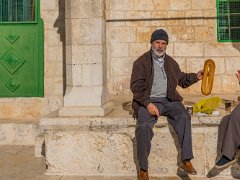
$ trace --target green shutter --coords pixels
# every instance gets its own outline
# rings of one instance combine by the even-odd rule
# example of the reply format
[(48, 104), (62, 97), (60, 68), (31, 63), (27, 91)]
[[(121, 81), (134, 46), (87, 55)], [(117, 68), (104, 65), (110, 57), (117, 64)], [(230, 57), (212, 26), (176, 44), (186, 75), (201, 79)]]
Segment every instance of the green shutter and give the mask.
[(223, 42), (240, 42), (240, 0), (217, 0), (217, 27), (218, 41)]
[(35, 0), (0, 0), (0, 22), (35, 22)]

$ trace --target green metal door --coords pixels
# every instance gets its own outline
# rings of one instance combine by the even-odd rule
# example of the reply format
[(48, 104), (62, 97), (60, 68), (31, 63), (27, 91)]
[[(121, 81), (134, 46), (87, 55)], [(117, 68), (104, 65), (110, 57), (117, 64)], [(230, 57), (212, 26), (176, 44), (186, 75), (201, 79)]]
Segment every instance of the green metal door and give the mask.
[(40, 16), (39, 0), (0, 0), (0, 97), (40, 97), (44, 95), (44, 70), (43, 41), (44, 36), (43, 31), (43, 22)]

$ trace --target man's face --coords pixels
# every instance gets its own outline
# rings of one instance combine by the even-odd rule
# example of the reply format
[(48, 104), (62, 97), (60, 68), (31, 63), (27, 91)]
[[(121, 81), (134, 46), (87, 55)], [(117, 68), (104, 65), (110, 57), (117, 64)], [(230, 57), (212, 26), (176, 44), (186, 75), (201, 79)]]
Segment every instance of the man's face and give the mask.
[(151, 44), (151, 47), (154, 53), (158, 58), (162, 57), (165, 53), (166, 52), (167, 42), (164, 40), (156, 40), (157, 41), (153, 41)]

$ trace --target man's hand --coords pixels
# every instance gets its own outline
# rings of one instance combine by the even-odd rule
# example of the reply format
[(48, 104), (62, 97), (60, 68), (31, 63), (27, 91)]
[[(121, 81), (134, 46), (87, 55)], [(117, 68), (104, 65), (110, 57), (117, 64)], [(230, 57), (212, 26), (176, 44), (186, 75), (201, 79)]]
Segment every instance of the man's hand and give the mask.
[(157, 108), (153, 103), (149, 103), (147, 106), (147, 109), (150, 114), (158, 117), (160, 116), (159, 110)]
[(203, 77), (204, 72), (205, 71), (201, 70), (197, 72), (197, 76), (196, 76), (198, 80), (201, 80)]
[(240, 85), (240, 70), (237, 70), (236, 76), (237, 76), (239, 83)]

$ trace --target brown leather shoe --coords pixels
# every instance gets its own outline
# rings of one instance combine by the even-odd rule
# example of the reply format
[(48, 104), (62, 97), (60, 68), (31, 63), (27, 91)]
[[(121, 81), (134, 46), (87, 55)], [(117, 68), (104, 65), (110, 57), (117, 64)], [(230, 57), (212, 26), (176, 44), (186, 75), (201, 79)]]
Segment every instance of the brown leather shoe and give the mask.
[(193, 166), (192, 165), (190, 161), (182, 161), (179, 166), (180, 169), (191, 175), (196, 175), (197, 173)]
[(138, 177), (138, 180), (149, 180), (148, 171), (144, 172), (146, 171), (140, 170)]

